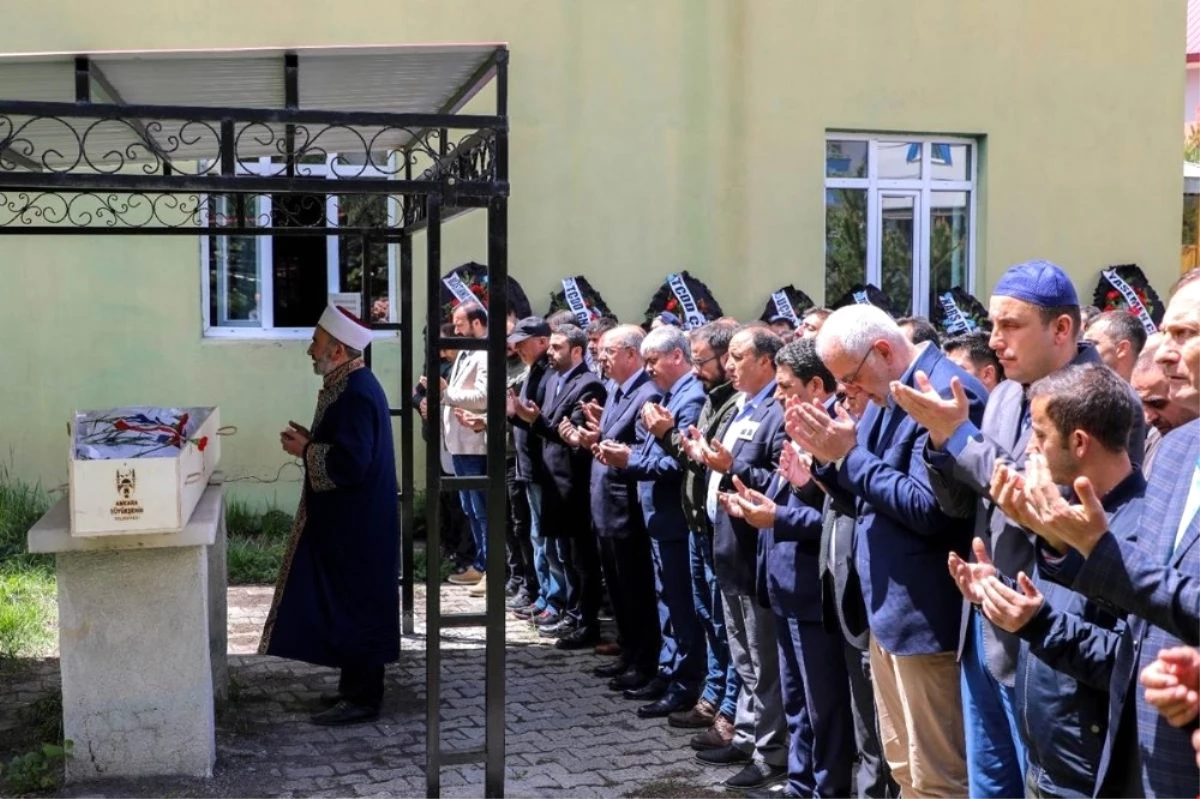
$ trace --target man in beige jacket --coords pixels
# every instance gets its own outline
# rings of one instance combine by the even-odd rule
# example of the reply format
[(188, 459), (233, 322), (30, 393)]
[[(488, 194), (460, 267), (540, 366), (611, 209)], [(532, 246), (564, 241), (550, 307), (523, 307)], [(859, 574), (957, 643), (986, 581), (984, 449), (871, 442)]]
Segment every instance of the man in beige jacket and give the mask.
[[(461, 422), (455, 412), (456, 408), (478, 412), (487, 411), (487, 354), (485, 350), (459, 351), (452, 367), (449, 378), (442, 387), (442, 433), (446, 449), (450, 453), (456, 476), (478, 476), (486, 474), (486, 432), (476, 432)], [(474, 563), (461, 574), (453, 574), (447, 579), (455, 585), (475, 585), (483, 579), (486, 566), (487, 533), (486, 492), (480, 490), (460, 491), (463, 509), (469, 520), (476, 551)], [(466, 303), (455, 308), (452, 316), (456, 336), (485, 338), (487, 334), (487, 313), (478, 303)]]

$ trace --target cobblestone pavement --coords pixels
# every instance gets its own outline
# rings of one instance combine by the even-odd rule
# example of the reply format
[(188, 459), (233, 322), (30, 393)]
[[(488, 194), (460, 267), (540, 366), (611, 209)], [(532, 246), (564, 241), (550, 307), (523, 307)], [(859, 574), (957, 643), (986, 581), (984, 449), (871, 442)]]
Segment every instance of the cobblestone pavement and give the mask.
[[(270, 587), (236, 587), (229, 590), (231, 700), (218, 711), (218, 765), (213, 780), (140, 780), (70, 785), (62, 794), (71, 796), (425, 796), (424, 759), (424, 593), (417, 589), (417, 631), (403, 640), (401, 662), (388, 667), (385, 705), (378, 723), (344, 728), (321, 728), (306, 723), (320, 693), (336, 688), (335, 671), (254, 654), (271, 597)], [(537, 636), (528, 624), (511, 617), (507, 626), (507, 727), (506, 796), (514, 797), (723, 796), (719, 783), (733, 771), (697, 764), (687, 743), (689, 732), (669, 728), (663, 720), (640, 720), (634, 713), (637, 703), (625, 700), (589, 672), (605, 660), (589, 651), (562, 653)], [(484, 713), (483, 629), (451, 629), (443, 638), (443, 744), (446, 749), (482, 745)], [(0, 679), (0, 738), (21, 721), (20, 707), (58, 689), (57, 659), (29, 662), (16, 679)], [(483, 766), (469, 765), (442, 768), (442, 796), (483, 796)], [(465, 588), (444, 586), (443, 611), (482, 611), (484, 600), (468, 597)]]

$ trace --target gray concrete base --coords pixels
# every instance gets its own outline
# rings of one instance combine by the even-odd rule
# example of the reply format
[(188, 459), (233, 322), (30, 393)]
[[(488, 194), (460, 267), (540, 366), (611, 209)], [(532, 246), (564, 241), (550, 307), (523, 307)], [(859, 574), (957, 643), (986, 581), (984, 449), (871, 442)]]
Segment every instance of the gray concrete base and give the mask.
[(56, 551), (62, 676), (64, 738), (74, 741), (74, 756), (66, 762), (67, 780), (168, 775), (211, 776), (215, 758), (214, 695), (224, 696), (227, 681), (226, 648), (225, 536), (222, 488), (210, 485), (185, 531), (161, 536), (110, 536), (90, 540), (66, 536), (66, 510), (60, 502), (29, 533), (31, 551)]

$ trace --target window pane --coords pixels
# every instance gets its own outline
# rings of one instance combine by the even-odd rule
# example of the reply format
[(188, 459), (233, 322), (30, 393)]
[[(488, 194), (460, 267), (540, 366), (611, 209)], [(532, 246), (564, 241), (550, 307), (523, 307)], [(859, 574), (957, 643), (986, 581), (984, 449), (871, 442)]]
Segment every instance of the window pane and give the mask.
[(326, 198), (323, 194), (283, 194), (274, 196), (272, 209), (273, 225), (277, 227), (315, 228), (312, 235), (278, 235), (273, 238), (273, 251), (274, 327), (310, 327), (315, 325), (328, 302), (327, 250), (324, 225)]
[(947, 192), (933, 191), (931, 195), (930, 267), (931, 307), (937, 302), (937, 296), (957, 286), (966, 290), (969, 284), (969, 202), (970, 196), (968, 192)]
[[(259, 326), (261, 297), (258, 274), (258, 239), (251, 236), (228, 236), (210, 235), (208, 240), (210, 293), (209, 324), (216, 326)], [(208, 227), (240, 226), (234, 202), (228, 195), (208, 198)], [(250, 226), (255, 223), (258, 210), (258, 198), (251, 196), (244, 199), (245, 224)]]
[[(371, 300), (370, 317), (372, 321), (387, 321), (391, 318), (388, 305), (388, 253), (386, 243), (380, 239), (363, 236), (352, 236), (339, 238), (339, 276), (340, 290), (344, 292), (361, 292), (364, 262), (369, 268), (371, 276)], [(383, 230), (387, 224), (387, 197), (375, 195), (339, 195), (338, 226), (344, 228), (369, 228)]]
[(878, 167), (878, 177), (882, 179), (919, 179), (921, 175), (921, 158), (922, 142), (880, 142), (877, 147)]
[(880, 207), (882, 215), (881, 262), (882, 280), (881, 288), (898, 316), (906, 316), (912, 314), (912, 293), (914, 254), (916, 197), (910, 196), (885, 195), (880, 196)]
[(857, 283), (864, 283), (866, 278), (867, 230), (866, 220), (867, 210), (867, 191), (858, 189), (826, 189), (825, 294), (827, 304), (835, 302)]
[(931, 179), (936, 180), (959, 180), (963, 181), (972, 179), (970, 167), (970, 145), (964, 144), (932, 143), (931, 148)]
[(867, 178), (868, 141), (843, 140), (826, 140), (826, 176), (844, 178)]

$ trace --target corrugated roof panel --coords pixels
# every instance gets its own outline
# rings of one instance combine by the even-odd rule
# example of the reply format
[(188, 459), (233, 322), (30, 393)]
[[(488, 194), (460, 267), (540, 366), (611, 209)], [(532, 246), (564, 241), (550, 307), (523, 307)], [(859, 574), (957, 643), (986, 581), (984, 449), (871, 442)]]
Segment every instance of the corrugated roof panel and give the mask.
[(59, 59), (51, 61), (35, 61), (4, 63), (0, 61), (0, 99), (52, 102), (71, 102), (75, 99), (74, 88), (74, 62), (69, 59)]
[(284, 107), (283, 65), (281, 55), (275, 57), (152, 59), (107, 60), (97, 64), (128, 104), (197, 106), (219, 106), (257, 108)]

